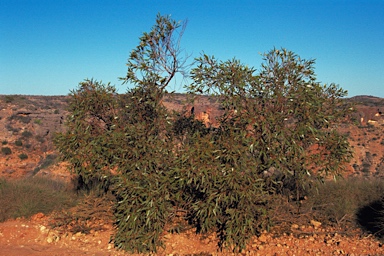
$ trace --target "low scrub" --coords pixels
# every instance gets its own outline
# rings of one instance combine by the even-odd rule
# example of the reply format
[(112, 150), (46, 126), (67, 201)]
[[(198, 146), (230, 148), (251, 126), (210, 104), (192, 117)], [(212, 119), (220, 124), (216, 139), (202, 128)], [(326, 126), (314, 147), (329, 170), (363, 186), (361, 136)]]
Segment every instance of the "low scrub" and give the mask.
[(6, 180), (4, 179), (0, 180), (0, 221), (6, 221), (4, 220), (20, 217), (29, 217), (40, 212), (47, 214), (55, 210), (60, 210), (75, 205), (76, 201), (76, 195), (72, 193), (68, 185), (62, 182), (40, 177), (33, 177), (33, 178), (18, 180)]
[(58, 229), (64, 232), (78, 233), (79, 232), (86, 234), (90, 233), (92, 229), (94, 231), (102, 230), (105, 228), (105, 224), (109, 224), (112, 225), (113, 221), (113, 213), (112, 209), (113, 203), (113, 197), (106, 195), (99, 197), (91, 193), (84, 196), (80, 199), (80, 203), (74, 207), (70, 209), (61, 211), (56, 211), (52, 216), (52, 220), (50, 224), (51, 227)]

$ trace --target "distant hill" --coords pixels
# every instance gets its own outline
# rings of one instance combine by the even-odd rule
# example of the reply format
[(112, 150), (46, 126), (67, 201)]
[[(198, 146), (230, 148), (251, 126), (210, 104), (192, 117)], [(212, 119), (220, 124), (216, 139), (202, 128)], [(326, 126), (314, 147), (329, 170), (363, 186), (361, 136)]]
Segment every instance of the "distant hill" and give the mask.
[[(349, 98), (345, 99), (348, 101), (358, 104), (371, 107), (384, 108), (384, 98), (376, 97), (375, 96), (359, 95), (360, 96), (356, 96)], [(383, 110), (384, 112), (384, 109)]]

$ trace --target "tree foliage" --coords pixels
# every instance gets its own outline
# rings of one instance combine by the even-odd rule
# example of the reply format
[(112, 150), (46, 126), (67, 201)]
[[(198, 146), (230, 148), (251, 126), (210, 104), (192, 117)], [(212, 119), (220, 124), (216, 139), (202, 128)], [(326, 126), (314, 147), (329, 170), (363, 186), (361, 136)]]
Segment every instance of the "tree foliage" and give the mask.
[(150, 85), (155, 85), (163, 91), (168, 86), (170, 82), (178, 72), (185, 73), (185, 65), (187, 56), (181, 56), (182, 52), (180, 45), (180, 41), (185, 30), (187, 22), (177, 22), (169, 16), (162, 16), (158, 13), (156, 23), (148, 34), (146, 31), (141, 38), (140, 36), (140, 43), (131, 53), (127, 65), (128, 69), (126, 77), (122, 78), (125, 83), (130, 82), (141, 87), (146, 87)]
[(114, 146), (111, 140), (114, 136), (118, 117), (117, 102), (117, 95), (114, 87), (108, 84), (92, 80), (85, 80), (79, 84), (78, 89), (70, 93), (68, 110), (70, 113), (66, 121), (67, 131), (56, 136), (55, 141), (56, 145), (61, 153), (63, 160), (68, 161), (71, 165), (72, 171), (79, 176), (79, 182), (89, 189), (97, 184), (102, 186), (99, 188), (106, 189), (109, 185), (111, 172), (109, 167), (113, 164), (114, 158), (113, 152), (109, 149)]
[(349, 114), (349, 108), (341, 99), (347, 93), (334, 84), (328, 85), (322, 85), (316, 81), (314, 70), (314, 60), (303, 60), (291, 51), (274, 49), (264, 55), (264, 61), (259, 72), (242, 64), (235, 59), (224, 62), (218, 61), (213, 57), (205, 55), (197, 59), (197, 67), (192, 70), (192, 77), (195, 82), (188, 87), (192, 92), (217, 95), (222, 101), (225, 111), (219, 122), (222, 127), (232, 127), (242, 132), (233, 133), (249, 150), (252, 154), (252, 159), (256, 174), (271, 177), (277, 187), (287, 186), (297, 193), (300, 187), (306, 183), (309, 176), (315, 176), (324, 178), (328, 175), (338, 175), (350, 158), (350, 149), (346, 138), (336, 132), (336, 125)]
[(185, 58), (181, 57), (180, 42), (186, 23), (175, 22), (168, 16), (158, 15), (151, 32), (143, 34), (138, 45), (129, 55), (127, 75), (121, 80), (135, 86), (124, 94), (118, 96), (113, 86), (92, 80), (86, 80), (80, 84), (78, 89), (70, 94), (67, 131), (56, 138), (56, 144), (64, 159), (69, 162), (73, 171), (89, 186), (96, 181), (103, 189), (112, 191), (116, 201), (114, 216), (116, 231), (112, 238), (117, 247), (134, 252), (151, 252), (163, 245), (162, 235), (179, 211), (186, 213), (184, 217), (201, 233), (215, 232), (219, 239), (219, 248), (239, 251), (245, 247), (249, 238), (259, 233), (266, 226), (269, 195), (286, 191), (300, 198), (300, 188), (310, 183), (311, 177), (323, 177), (340, 173), (350, 154), (348, 141), (334, 130), (338, 122), (348, 114), (348, 108), (341, 99), (347, 93), (335, 85), (322, 85), (316, 81), (313, 60), (303, 60), (291, 51), (274, 49), (264, 55), (264, 61), (259, 72), (235, 59), (222, 62), (205, 54), (196, 60), (196, 65), (191, 71), (192, 82), (186, 89), (193, 94), (209, 94), (219, 99), (223, 112), (216, 127), (207, 127), (192, 114), (170, 113), (162, 103), (166, 88), (177, 72), (186, 73)]

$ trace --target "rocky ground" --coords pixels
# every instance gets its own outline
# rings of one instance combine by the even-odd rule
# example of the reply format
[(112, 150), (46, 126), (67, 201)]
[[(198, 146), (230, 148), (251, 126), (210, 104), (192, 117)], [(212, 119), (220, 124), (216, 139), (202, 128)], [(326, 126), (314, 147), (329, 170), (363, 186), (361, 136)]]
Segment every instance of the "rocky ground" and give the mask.
[[(49, 217), (38, 214), (28, 220), (24, 219), (10, 220), (0, 224), (0, 249), (1, 255), (17, 256), (36, 255), (62, 256), (67, 255), (134, 255), (116, 250), (109, 242), (113, 227), (106, 225), (101, 231), (92, 231), (87, 235), (80, 233), (65, 233), (49, 228)], [(239, 255), (351, 255), (384, 255), (384, 248), (382, 243), (356, 229), (347, 232), (333, 228), (322, 227), (320, 223), (315, 223), (305, 226), (300, 226), (293, 224), (289, 233), (278, 235), (273, 231), (264, 233), (257, 238), (252, 239), (247, 248)], [(191, 231), (180, 234), (165, 234), (166, 249), (160, 249), (157, 255), (233, 255), (229, 252), (218, 252), (217, 250), (214, 236), (208, 237), (197, 236)]]

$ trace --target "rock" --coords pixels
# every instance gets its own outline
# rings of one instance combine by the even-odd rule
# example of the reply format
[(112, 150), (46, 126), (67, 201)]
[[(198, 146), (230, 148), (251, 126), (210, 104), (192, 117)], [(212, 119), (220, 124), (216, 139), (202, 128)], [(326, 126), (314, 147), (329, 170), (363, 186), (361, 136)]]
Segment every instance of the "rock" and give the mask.
[(47, 239), (47, 243), (49, 243), (49, 244), (53, 242), (53, 238), (52, 237), (48, 237)]
[(47, 238), (46, 240), (48, 244), (49, 243), (58, 242), (60, 240), (60, 236), (58, 234), (54, 233), (50, 233)]
[(298, 229), (299, 227), (300, 226), (296, 224), (292, 224), (291, 227), (291, 229)]
[(41, 213), (37, 213), (32, 216), (31, 219), (32, 220), (34, 221), (39, 220), (45, 217), (45, 215), (44, 214), (40, 212)]
[(315, 228), (320, 228), (320, 227), (322, 224), (323, 223), (313, 220), (310, 221), (310, 222), (314, 227)]
[(47, 230), (46, 227), (42, 225), (41, 227), (40, 225), (40, 232), (44, 233), (48, 231)]

